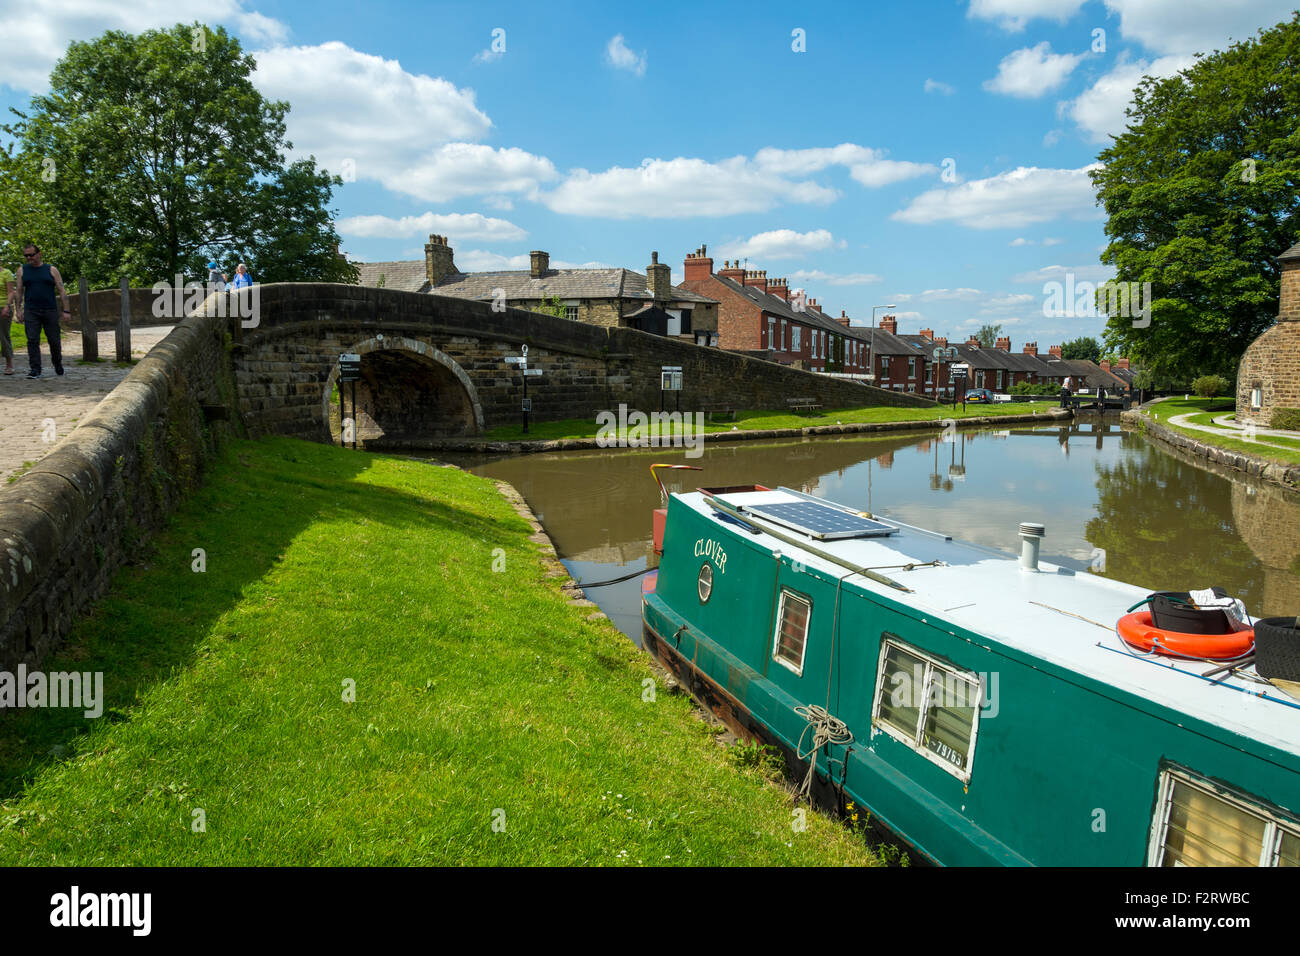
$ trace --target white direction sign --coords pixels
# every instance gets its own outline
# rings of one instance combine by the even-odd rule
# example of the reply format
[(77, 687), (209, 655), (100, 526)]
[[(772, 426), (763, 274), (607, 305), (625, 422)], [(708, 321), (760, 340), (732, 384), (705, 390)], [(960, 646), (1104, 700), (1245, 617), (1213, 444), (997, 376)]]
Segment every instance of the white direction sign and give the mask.
[(543, 369), (524, 369), (523, 374), (527, 376), (539, 376), (543, 374)]
[(507, 356), (504, 360), (507, 364), (516, 365), (526, 365), (527, 361), (526, 357), (518, 356)]

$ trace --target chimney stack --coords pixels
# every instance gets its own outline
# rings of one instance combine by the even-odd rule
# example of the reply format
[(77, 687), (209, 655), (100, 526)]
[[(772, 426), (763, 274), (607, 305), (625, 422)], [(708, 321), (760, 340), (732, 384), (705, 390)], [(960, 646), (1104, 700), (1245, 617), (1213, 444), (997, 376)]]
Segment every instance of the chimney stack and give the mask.
[(429, 241), (425, 246), (426, 279), (431, 286), (435, 286), (448, 276), (458, 274), (454, 261), (453, 251), (445, 236), (429, 234)]
[(726, 277), (739, 284), (743, 285), (744, 272), (739, 267), (739, 263), (731, 260), (724, 260), (724, 268), (718, 272), (719, 276)]
[(995, 348), (1003, 351), (1010, 352), (1011, 348), (1011, 341), (1009, 337), (999, 337), (996, 341)]
[(767, 285), (767, 291), (785, 301), (789, 302), (789, 292), (787, 280), (784, 278), (770, 280)]
[(842, 310), (838, 322), (845, 327), (850, 327), (851, 323), (851, 319), (849, 318), (844, 310)]
[(1101, 359), (1098, 364), (1101, 369), (1106, 372), (1110, 372), (1111, 368), (1111, 362), (1107, 359)]
[(1037, 357), (1038, 352), (1037, 343), (1036, 342), (1026, 342), (1023, 348), (1023, 354)]
[(928, 341), (933, 341), (934, 337), (934, 333), (932, 329), (920, 329), (919, 335), (924, 339)]
[(897, 325), (896, 316), (892, 315), (886, 315), (881, 318), (880, 326), (881, 330), (891, 334), (897, 334)]
[(535, 250), (530, 252), (530, 269), (531, 277), (535, 279), (543, 277), (549, 269), (549, 254), (544, 251)]
[(969, 347), (976, 348), (980, 348), (981, 344), (980, 340), (975, 335), (971, 335), (965, 344)]
[(822, 314), (822, 308), (816, 299), (809, 299), (807, 302), (807, 310)]
[(1130, 362), (1128, 358), (1119, 358), (1117, 366), (1119, 369), (1126, 370), (1130, 370)]
[(709, 278), (713, 272), (713, 260), (707, 256), (707, 249), (705, 245), (701, 245), (694, 254), (688, 252), (684, 264), (684, 282), (689, 282), (703, 280)]
[(938, 345), (944, 348), (948, 348), (948, 341), (947, 337), (936, 337), (933, 341)]
[(765, 270), (749, 270), (744, 273), (743, 285), (746, 286), (758, 287), (762, 292), (767, 292), (767, 279)]
[(1054, 345), (1049, 348), (1049, 355), (1054, 358), (1058, 359), (1062, 358), (1062, 345)]
[(653, 251), (651, 263), (647, 268), (647, 285), (655, 303), (667, 302), (671, 297), (671, 284), (670, 267), (666, 264), (659, 263), (657, 251)]

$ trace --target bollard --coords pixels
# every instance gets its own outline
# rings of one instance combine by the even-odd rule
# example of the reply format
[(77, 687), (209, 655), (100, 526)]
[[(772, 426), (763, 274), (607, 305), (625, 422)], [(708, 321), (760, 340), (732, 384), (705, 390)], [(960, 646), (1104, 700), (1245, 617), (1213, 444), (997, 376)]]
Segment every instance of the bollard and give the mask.
[(124, 276), (120, 281), (121, 301), (121, 313), (115, 336), (116, 356), (118, 362), (129, 362), (131, 357), (130, 338), (131, 313), (129, 280)]
[(83, 276), (78, 278), (78, 291), (82, 344), (82, 360), (92, 362), (98, 361), (98, 336), (96, 327), (90, 315), (87, 279)]

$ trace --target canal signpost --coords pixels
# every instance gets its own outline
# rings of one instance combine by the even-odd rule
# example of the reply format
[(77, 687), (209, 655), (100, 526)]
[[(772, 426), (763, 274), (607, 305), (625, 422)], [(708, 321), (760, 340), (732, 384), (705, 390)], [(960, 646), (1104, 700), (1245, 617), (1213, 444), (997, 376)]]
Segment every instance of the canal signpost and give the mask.
[(357, 446), (357, 424), (356, 383), (360, 378), (360, 366), (361, 358), (358, 353), (341, 353), (339, 359), (339, 405), (340, 413), (341, 445), (346, 446), (346, 420), (344, 414), (344, 384), (351, 383), (352, 417), (352, 446), (355, 450)]
[(682, 388), (682, 366), (661, 366), (661, 403), (660, 412), (664, 411), (664, 392), (673, 391), (677, 393), (676, 404), (676, 410), (680, 412), (680, 392)]
[(523, 380), (523, 395), (521, 403), (521, 409), (523, 416), (523, 434), (529, 434), (529, 415), (532, 410), (532, 403), (527, 394), (527, 382), (529, 377), (542, 376), (543, 369), (529, 369), (527, 357), (528, 347), (525, 343), (521, 347), (522, 354), (518, 356), (508, 356), (504, 357), (505, 364), (519, 367)]
[(969, 365), (966, 363), (953, 363), (950, 367), (950, 377), (953, 383), (954, 390), (953, 401), (953, 407), (956, 407), (958, 393), (960, 392), (963, 410), (966, 404), (965, 393), (965, 387), (967, 378), (969, 371)]

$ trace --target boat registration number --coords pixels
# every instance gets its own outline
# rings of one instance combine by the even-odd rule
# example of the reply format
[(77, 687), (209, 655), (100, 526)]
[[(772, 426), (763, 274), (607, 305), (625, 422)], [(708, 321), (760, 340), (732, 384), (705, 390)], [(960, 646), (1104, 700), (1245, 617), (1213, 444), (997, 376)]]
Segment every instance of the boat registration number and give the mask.
[(964, 755), (958, 752), (938, 739), (927, 734), (924, 738), (924, 743), (929, 750), (941, 758), (960, 768), (964, 768)]

